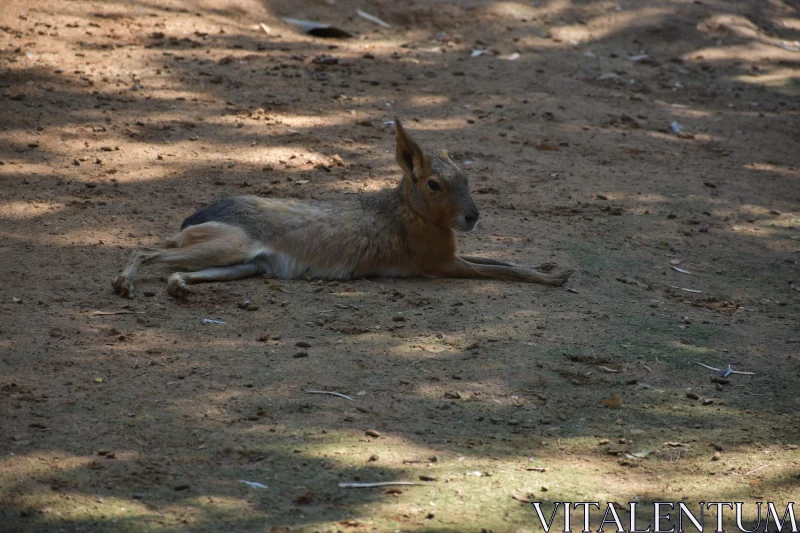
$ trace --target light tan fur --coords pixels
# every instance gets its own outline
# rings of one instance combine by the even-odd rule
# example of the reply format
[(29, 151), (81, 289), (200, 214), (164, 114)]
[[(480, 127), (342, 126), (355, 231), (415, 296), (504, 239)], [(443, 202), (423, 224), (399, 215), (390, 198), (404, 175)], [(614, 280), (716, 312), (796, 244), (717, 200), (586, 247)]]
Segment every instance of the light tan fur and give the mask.
[(491, 259), (458, 255), (454, 230), (471, 231), (475, 227), (479, 214), (470, 193), (466, 175), (450, 158), (446, 150), (426, 156), (397, 120), (397, 161), (404, 173), (398, 187), (335, 202), (308, 202), (268, 199), (251, 196), (224, 198), (186, 219), (179, 234), (167, 240), (164, 248), (139, 248), (134, 251), (126, 267), (113, 284), (114, 290), (125, 297), (134, 297), (133, 281), (140, 266), (150, 263), (164, 263), (182, 271), (173, 273), (168, 279), (167, 292), (176, 297), (184, 297), (191, 283), (240, 279), (258, 274), (283, 278), (312, 278), (345, 279), (374, 276), (395, 277), (440, 277), (485, 278), (538, 283), (561, 287), (571, 275), (571, 271), (551, 273), (555, 265), (547, 263), (533, 269)]

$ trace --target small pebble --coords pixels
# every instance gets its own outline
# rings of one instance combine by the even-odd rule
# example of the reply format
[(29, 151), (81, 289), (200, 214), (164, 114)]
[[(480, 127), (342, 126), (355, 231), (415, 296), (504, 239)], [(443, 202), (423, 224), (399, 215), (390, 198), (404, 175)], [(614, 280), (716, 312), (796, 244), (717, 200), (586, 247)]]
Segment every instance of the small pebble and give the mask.
[(367, 436), (375, 438), (379, 438), (381, 435), (378, 431), (372, 430), (368, 430), (364, 432)]
[(719, 451), (715, 451), (711, 459), (713, 461), (719, 461), (721, 457), (721, 453)]
[(308, 352), (303, 350), (298, 350), (300, 351), (295, 352), (293, 356), (295, 358), (301, 358), (308, 357)]
[(608, 439), (601, 439), (598, 443), (598, 445), (608, 445), (610, 442), (610, 440)]
[(693, 392), (687, 392), (686, 395), (687, 398), (694, 400), (698, 400), (700, 399), (699, 395)]
[(310, 348), (311, 346), (312, 345), (308, 342), (304, 341), (297, 341), (295, 345), (296, 347), (305, 348)]
[(396, 322), (400, 322), (405, 321), (405, 317), (402, 315), (395, 315), (392, 317), (392, 321)]

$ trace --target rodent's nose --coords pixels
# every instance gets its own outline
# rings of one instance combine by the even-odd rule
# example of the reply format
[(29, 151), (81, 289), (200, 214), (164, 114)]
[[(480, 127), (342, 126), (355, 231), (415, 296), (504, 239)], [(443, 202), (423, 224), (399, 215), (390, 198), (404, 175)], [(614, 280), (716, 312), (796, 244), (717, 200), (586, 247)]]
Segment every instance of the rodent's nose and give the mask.
[(477, 210), (466, 213), (464, 218), (466, 222), (470, 225), (474, 225), (477, 221), (480, 215), (480, 213)]

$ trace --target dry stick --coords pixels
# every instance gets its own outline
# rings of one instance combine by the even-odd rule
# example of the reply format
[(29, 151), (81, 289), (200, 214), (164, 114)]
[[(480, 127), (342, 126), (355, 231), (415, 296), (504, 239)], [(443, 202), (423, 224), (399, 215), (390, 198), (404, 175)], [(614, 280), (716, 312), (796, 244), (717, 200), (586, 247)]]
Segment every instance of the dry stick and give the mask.
[(387, 482), (382, 482), (362, 483), (358, 482), (354, 483), (340, 483), (337, 485), (341, 488), (366, 488), (387, 486), (406, 485), (423, 485), (423, 484), (414, 482), (406, 481), (389, 481)]
[(356, 13), (361, 17), (367, 20), (385, 28), (391, 28), (391, 25), (382, 20), (375, 16), (365, 12), (359, 9), (356, 9)]
[(745, 473), (745, 475), (749, 475), (759, 471), (769, 466), (771, 466), (767, 464), (760, 467), (751, 471)]
[(120, 311), (95, 311), (89, 314), (92, 316), (107, 316), (127, 314), (145, 314), (145, 311), (138, 311), (122, 310)]
[[(739, 371), (733, 370), (728, 364), (728, 368), (724, 371), (730, 370), (730, 374), (753, 375), (756, 373), (752, 372)], [(695, 363), (699, 365), (717, 372), (723, 372), (723, 369), (712, 367), (703, 363), (697, 362)]]
[(351, 401), (355, 401), (350, 397), (341, 393), (329, 391), (322, 391), (308, 390), (310, 391), (306, 391), (306, 393), (311, 394), (317, 394), (330, 395), (340, 397)]

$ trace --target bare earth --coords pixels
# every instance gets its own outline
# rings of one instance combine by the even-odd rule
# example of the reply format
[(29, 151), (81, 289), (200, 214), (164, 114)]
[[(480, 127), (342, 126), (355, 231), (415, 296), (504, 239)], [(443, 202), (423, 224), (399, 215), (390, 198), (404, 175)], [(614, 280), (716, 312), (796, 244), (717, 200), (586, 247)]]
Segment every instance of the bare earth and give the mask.
[[(800, 488), (800, 370), (800, 3), (787, 1), (659, 0), (494, 2), (487, 0), (401, 2), (208, 0), (5, 1), (0, 18), (0, 532), (161, 532), (530, 532), (542, 530), (529, 501), (618, 501), (744, 501), (752, 522), (756, 501), (792, 502)], [(477, 231), (460, 237), (462, 251), (532, 265), (551, 260), (577, 271), (565, 289), (491, 281), (371, 279), (342, 283), (256, 279), (194, 286), (187, 302), (175, 301), (164, 292), (167, 269), (143, 269), (133, 301), (113, 295), (111, 284), (135, 245), (155, 245), (176, 231), (184, 217), (221, 196), (239, 194), (331, 200), (393, 185), (398, 178), (391, 121), (397, 115), (427, 149), (446, 148), (467, 168), (482, 218)], [(332, 23), (358, 34), (351, 40), (312, 38), (280, 20), (286, 16)], [(340, 488), (340, 482), (414, 481), (412, 487)], [(752, 372), (714, 384), (714, 372), (694, 363)], [(355, 15), (358, 7), (392, 24), (388, 30)], [(313, 393), (309, 390), (342, 392), (354, 400)]]

